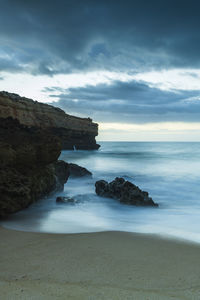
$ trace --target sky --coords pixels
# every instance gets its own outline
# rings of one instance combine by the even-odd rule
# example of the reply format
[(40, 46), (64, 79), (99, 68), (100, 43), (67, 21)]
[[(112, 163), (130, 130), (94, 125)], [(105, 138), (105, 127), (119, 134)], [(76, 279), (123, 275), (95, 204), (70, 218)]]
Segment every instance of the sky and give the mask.
[(0, 0), (0, 89), (19, 94), (41, 102), (48, 103), (61, 108), (67, 113), (82, 117), (91, 117), (94, 121), (99, 123), (99, 133), (98, 140), (160, 141), (200, 141), (200, 1), (170, 0), (164, 1), (150, 0), (72, 0), (43, 1), (35, 0)]

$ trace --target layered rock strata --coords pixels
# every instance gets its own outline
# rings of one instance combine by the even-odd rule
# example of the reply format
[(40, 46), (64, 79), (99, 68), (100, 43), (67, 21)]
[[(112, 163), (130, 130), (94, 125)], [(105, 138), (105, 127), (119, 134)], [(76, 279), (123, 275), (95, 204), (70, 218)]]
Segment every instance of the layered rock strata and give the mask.
[(18, 120), (20, 124), (30, 127), (45, 129), (45, 128), (49, 130), (56, 136), (60, 138), (62, 146), (62, 149), (73, 149), (90, 150), (97, 149), (100, 147), (96, 142), (95, 138), (98, 134), (98, 124), (92, 122), (91, 118), (81, 118), (73, 116), (67, 114), (62, 110), (51, 105), (44, 104), (24, 97), (20, 97), (19, 95), (6, 92), (0, 92), (0, 118), (4, 118), (11, 117)]

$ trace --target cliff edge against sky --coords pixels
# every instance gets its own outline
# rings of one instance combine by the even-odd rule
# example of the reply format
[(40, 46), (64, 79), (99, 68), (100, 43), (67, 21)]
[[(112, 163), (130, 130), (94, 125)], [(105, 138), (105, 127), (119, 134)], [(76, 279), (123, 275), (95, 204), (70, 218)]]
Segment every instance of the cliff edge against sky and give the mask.
[(95, 137), (98, 132), (98, 125), (93, 123), (91, 119), (86, 119), (74, 117), (66, 114), (61, 109), (45, 104), (5, 92), (0, 92), (0, 196), (0, 218), (25, 208), (35, 201), (43, 197), (56, 190), (62, 190), (69, 176), (69, 166), (66, 162), (57, 160), (60, 154), (62, 149), (73, 149), (74, 145), (77, 149), (98, 149), (99, 145), (96, 144)]
[(53, 134), (59, 137), (61, 141), (62, 145), (62, 149), (69, 150), (74, 148), (82, 150), (90, 150), (97, 149), (100, 147), (96, 142), (95, 138), (98, 134), (98, 124), (92, 122), (91, 118), (81, 118), (69, 115), (59, 108), (32, 100), (24, 97), (20, 97), (19, 95), (6, 92), (2, 91), (4, 92), (0, 92), (0, 118), (4, 118), (11, 117), (18, 120), (20, 124), (30, 127), (39, 128), (45, 129), (46, 128), (51, 130)]

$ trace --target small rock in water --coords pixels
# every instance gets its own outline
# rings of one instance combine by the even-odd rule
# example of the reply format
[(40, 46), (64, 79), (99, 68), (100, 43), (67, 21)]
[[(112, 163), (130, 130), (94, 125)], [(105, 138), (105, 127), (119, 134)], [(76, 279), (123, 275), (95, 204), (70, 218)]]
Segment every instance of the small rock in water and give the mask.
[(103, 197), (107, 197), (117, 199), (122, 203), (139, 206), (152, 206), (156, 207), (159, 205), (153, 201), (152, 198), (149, 197), (148, 192), (140, 190), (139, 187), (128, 181), (126, 181), (122, 178), (116, 177), (112, 182), (108, 183), (108, 182), (104, 180), (100, 180), (95, 183), (96, 192), (99, 196)]
[(79, 202), (79, 201), (73, 198), (67, 197), (58, 196), (56, 199), (56, 202), (59, 203), (66, 203), (75, 204)]
[(85, 168), (80, 166), (76, 164), (70, 163), (69, 166), (70, 177), (83, 177), (90, 176), (91, 178), (92, 174), (92, 173)]

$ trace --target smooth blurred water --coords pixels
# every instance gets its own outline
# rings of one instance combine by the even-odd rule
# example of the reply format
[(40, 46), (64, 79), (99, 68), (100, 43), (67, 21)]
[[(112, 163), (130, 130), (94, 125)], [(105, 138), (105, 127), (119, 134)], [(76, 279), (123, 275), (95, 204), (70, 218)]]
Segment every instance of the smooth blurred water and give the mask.
[[(27, 209), (10, 217), (7, 221), (3, 222), (3, 226), (19, 230), (59, 233), (67, 233), (90, 232), (112, 230), (149, 233), (153, 233), (172, 236), (200, 242), (200, 143), (183, 142), (101, 142), (101, 148), (97, 151), (63, 151), (60, 158), (68, 162), (73, 162), (85, 167), (92, 171), (93, 175), (93, 179), (70, 179), (65, 186), (64, 192), (58, 194), (72, 196), (80, 200), (80, 203), (75, 205), (65, 204), (57, 204), (55, 200), (57, 195), (55, 195), (39, 201)], [(94, 185), (96, 180), (103, 179), (110, 181), (117, 177), (121, 176), (137, 185), (142, 189), (148, 191), (153, 200), (159, 204), (159, 208), (153, 208), (137, 207), (121, 204), (116, 200), (101, 198), (95, 195)]]

